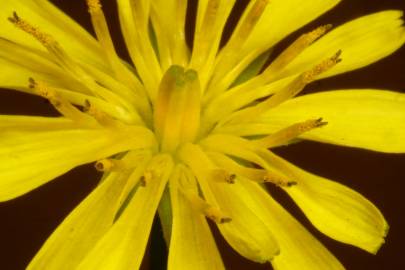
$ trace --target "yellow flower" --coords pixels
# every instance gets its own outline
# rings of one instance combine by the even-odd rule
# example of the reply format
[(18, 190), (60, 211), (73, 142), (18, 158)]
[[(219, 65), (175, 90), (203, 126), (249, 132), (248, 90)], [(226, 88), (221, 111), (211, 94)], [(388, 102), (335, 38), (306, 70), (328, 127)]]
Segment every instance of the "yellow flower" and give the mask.
[(405, 33), (400, 11), (385, 11), (362, 17), (331, 30), (331, 25), (321, 26), (297, 39), (260, 72), (273, 46), (286, 36), (336, 5), (340, 0), (251, 0), (229, 40), (221, 49), (219, 44), (226, 21), (236, 0), (198, 0), (193, 46), (189, 48), (185, 39), (187, 0), (117, 0), (121, 27), (134, 67), (118, 59), (99, 1), (87, 0), (97, 40), (46, 0), (2, 0), (0, 10), (1, 18), (11, 22), (0, 27), (0, 86), (39, 95), (49, 100), (62, 117), (0, 116), (0, 200), (5, 201), (19, 196), (82, 164), (96, 161), (96, 169), (105, 172), (101, 183), (60, 225), (33, 259), (27, 269), (138, 269), (143, 257), (154, 215), (158, 208), (170, 246), (168, 269), (225, 269), (205, 217), (213, 221), (231, 247), (241, 255), (256, 262), (272, 264), (275, 269), (344, 269), (337, 259), (266, 192), (262, 183), (273, 183), (289, 194), (316, 228), (333, 239), (376, 253), (383, 241), (389, 227), (378, 209), (358, 193), (340, 184), (306, 172), (277, 156), (269, 149), (304, 139), (391, 153), (405, 152), (405, 96), (391, 91), (370, 89), (346, 89), (296, 97), (308, 83), (365, 66), (391, 54), (405, 42)]

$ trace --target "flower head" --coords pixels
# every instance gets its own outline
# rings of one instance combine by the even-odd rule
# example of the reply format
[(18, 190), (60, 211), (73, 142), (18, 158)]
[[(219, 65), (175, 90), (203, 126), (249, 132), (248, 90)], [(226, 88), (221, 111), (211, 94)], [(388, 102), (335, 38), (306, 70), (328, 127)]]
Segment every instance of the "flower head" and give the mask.
[(121, 27), (132, 62), (128, 64), (118, 57), (99, 0), (86, 0), (97, 40), (92, 37), (46, 0), (3, 0), (0, 14), (11, 22), (0, 30), (0, 85), (44, 97), (60, 113), (60, 117), (0, 116), (0, 153), (1, 165), (0, 200), (8, 200), (28, 192), (79, 165), (94, 162), (96, 169), (105, 173), (97, 188), (64, 220), (33, 259), (27, 269), (136, 269), (140, 266), (155, 213), (159, 212), (169, 245), (169, 269), (225, 269), (206, 220), (214, 222), (225, 239), (240, 255), (256, 262), (272, 264), (275, 269), (344, 269), (339, 261), (265, 191), (264, 184), (269, 183), (283, 189), (297, 204), (316, 228), (333, 239), (376, 253), (387, 234), (388, 226), (379, 210), (360, 194), (338, 183), (306, 172), (273, 153), (271, 149), (303, 139), (392, 153), (405, 152), (405, 96), (394, 92), (373, 89), (332, 91), (296, 97), (311, 82), (368, 65), (392, 53), (405, 42), (405, 32), (400, 11), (385, 11), (363, 17), (333, 29), (331, 25), (323, 25), (299, 37), (268, 65), (264, 66), (274, 45), (287, 35), (336, 5), (339, 0), (283, 1), (251, 0), (227, 43), (220, 47), (224, 26), (236, 1), (200, 0), (198, 4), (193, 45), (188, 45), (184, 36), (188, 0), (117, 0)]

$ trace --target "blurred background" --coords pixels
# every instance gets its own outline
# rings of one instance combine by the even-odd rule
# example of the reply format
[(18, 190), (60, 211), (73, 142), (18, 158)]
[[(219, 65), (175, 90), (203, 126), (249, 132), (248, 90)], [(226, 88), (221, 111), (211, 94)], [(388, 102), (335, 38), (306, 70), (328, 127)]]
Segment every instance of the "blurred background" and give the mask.
[[(405, 183), (405, 154), (397, 155), (377, 153), (363, 150), (344, 148), (311, 142), (305, 142), (277, 149), (277, 153), (299, 166), (311, 172), (340, 182), (356, 190), (372, 201), (382, 212), (390, 225), (390, 231), (384, 245), (375, 257), (354, 247), (342, 244), (328, 238), (313, 228), (305, 217), (289, 198), (277, 188), (269, 187), (270, 192), (324, 244), (349, 269), (380, 269), (405, 269), (405, 261), (403, 257), (403, 245), (405, 238), (405, 204), (403, 200)], [(97, 184), (100, 177), (91, 164), (77, 168), (49, 183), (19, 198), (0, 204), (0, 269), (9, 270), (23, 270), (46, 239), (64, 218)], [(346, 88), (372, 88), (387, 89), (405, 93), (405, 46), (393, 55), (363, 69), (316, 82), (307, 87), (304, 93)], [(320, 25), (331, 23), (336, 26), (360, 16), (388, 9), (397, 9), (405, 11), (405, 0), (342, 0), (337, 7), (288, 37), (276, 47), (275, 52), (279, 52), (298, 36)], [(46, 115), (50, 116), (57, 115), (47, 102), (42, 99), (2, 88), (0, 92), (0, 114)], [(166, 269), (166, 260), (167, 252), (158, 220), (155, 221), (142, 269)], [(242, 258), (229, 247), (216, 230), (215, 226), (211, 226), (213, 230), (227, 269), (269, 269), (268, 265), (255, 264)], [(85, 0), (70, 1), (63, 0), (51, 0), (93, 34)], [(103, 0), (103, 4), (118, 51), (123, 58), (130, 61), (122, 39), (116, 14), (116, 5), (114, 0)], [(239, 0), (227, 25), (227, 31), (223, 37), (225, 42), (248, 0)], [(195, 6), (198, 0), (191, 0), (188, 21), (188, 32), (190, 41), (193, 29), (192, 19), (195, 15)]]

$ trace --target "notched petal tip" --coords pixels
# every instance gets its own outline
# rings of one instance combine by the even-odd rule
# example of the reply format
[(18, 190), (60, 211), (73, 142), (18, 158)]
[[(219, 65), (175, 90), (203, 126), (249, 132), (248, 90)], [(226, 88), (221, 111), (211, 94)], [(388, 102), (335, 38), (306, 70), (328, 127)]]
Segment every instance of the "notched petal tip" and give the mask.
[(377, 243), (377, 240), (375, 246), (368, 249), (364, 249), (368, 252), (374, 255), (376, 255), (385, 243), (387, 241), (385, 240), (387, 235), (388, 235), (390, 228), (389, 224), (386, 222), (385, 222), (383, 230), (381, 232), (381, 237)]

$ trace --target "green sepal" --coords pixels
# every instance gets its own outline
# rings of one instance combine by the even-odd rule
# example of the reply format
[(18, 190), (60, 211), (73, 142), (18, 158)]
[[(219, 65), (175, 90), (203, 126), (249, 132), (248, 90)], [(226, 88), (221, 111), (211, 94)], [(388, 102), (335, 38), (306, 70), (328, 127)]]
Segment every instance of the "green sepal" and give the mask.
[(172, 210), (170, 194), (169, 188), (167, 185), (163, 193), (158, 209), (159, 219), (161, 223), (163, 234), (167, 247), (169, 247), (170, 243), (171, 234), (172, 228)]
[(259, 56), (252, 62), (250, 64), (240, 75), (236, 78), (231, 87), (241, 84), (246, 81), (252, 78), (258, 74), (266, 63), (270, 56), (272, 52), (272, 50), (270, 49)]

